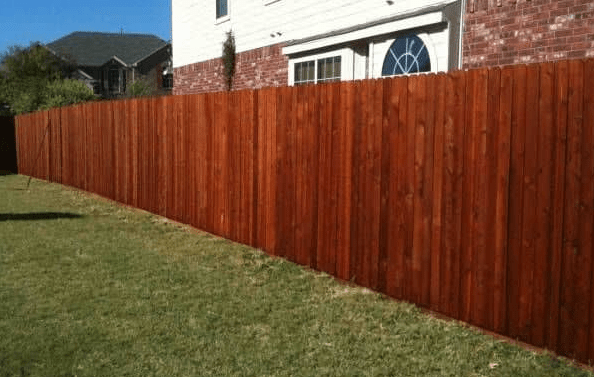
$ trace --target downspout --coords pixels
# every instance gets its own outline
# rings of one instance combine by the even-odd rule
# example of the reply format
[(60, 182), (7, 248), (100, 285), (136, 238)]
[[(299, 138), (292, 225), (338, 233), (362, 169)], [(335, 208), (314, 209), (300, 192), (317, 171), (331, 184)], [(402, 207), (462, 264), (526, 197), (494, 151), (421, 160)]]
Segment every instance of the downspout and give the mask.
[(463, 64), (463, 58), (464, 60), (463, 53), (464, 31), (464, 18), (466, 11), (467, 0), (461, 0), (460, 15), (460, 20), (459, 24), (460, 26), (459, 35), (458, 58), (459, 56), (458, 68), (462, 70)]
[(368, 65), (367, 79), (374, 79), (374, 63), (375, 43), (373, 40), (369, 43), (368, 54), (369, 54)]

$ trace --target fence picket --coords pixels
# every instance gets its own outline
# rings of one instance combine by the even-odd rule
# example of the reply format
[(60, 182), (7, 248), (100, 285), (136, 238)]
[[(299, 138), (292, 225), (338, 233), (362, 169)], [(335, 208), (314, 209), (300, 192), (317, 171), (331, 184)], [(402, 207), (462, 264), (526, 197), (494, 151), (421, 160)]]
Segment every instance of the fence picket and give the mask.
[(406, 160), (407, 147), (406, 140), (406, 125), (408, 106), (407, 100), (408, 78), (404, 77), (391, 79), (392, 90), (389, 109), (391, 122), (390, 135), (383, 135), (390, 138), (390, 169), (388, 221), (388, 226), (386, 258), (386, 290), (389, 296), (399, 299), (404, 299), (405, 295), (407, 266), (405, 262), (405, 252), (407, 245), (407, 228), (412, 220), (407, 205), (406, 200), (408, 193), (406, 185), (406, 165), (402, 162)]
[[(565, 354), (577, 358), (584, 358), (587, 353), (588, 341), (584, 321), (587, 325), (589, 312), (589, 285), (585, 283), (590, 271), (584, 271), (583, 265), (589, 266), (591, 250), (585, 250), (583, 241), (580, 235), (580, 223), (586, 222), (584, 209), (587, 204), (582, 201), (582, 145), (591, 140), (584, 140), (583, 115), (583, 66), (581, 61), (571, 61), (569, 65), (569, 82), (567, 132), (567, 153), (565, 185), (564, 243), (563, 247), (562, 278), (564, 282), (561, 287), (560, 304), (560, 336), (561, 348)], [(589, 131), (584, 134), (589, 137)]]
[(445, 75), (440, 74), (435, 77), (433, 91), (430, 93), (436, 93), (437, 97), (435, 100), (435, 109), (433, 153), (433, 191), (431, 228), (432, 234), (431, 250), (430, 287), (430, 300), (429, 305), (436, 310), (442, 312), (444, 311), (442, 297), (442, 283), (443, 277), (441, 273), (443, 261), (442, 255), (443, 241), (443, 201), (444, 175), (445, 171), (444, 167), (445, 133), (444, 135), (446, 98), (445, 91)]
[[(521, 325), (519, 315), (524, 302), (521, 301), (520, 294), (521, 277), (522, 231), (523, 184), (524, 153), (526, 141), (525, 129), (526, 121), (526, 109), (524, 105), (526, 101), (526, 67), (518, 66), (513, 71), (514, 83), (513, 81), (511, 130), (510, 183), (509, 206), (510, 210), (508, 230), (509, 244), (508, 252), (507, 295), (508, 301), (507, 308), (518, 308), (508, 313), (508, 331), (514, 337), (518, 337), (525, 333)], [(527, 340), (523, 336), (521, 340)]]
[(355, 114), (355, 97), (357, 93), (356, 86), (352, 85), (347, 86), (341, 86), (340, 99), (333, 102), (341, 105), (343, 127), (339, 134), (339, 142), (337, 147), (341, 157), (338, 161), (339, 164), (336, 170), (340, 173), (340, 178), (338, 184), (338, 191), (337, 228), (336, 235), (337, 239), (336, 256), (336, 276), (347, 281), (352, 276), (351, 263), (352, 259), (351, 248), (352, 201), (353, 177), (353, 169)]
[[(594, 219), (591, 218), (594, 216), (594, 199), (588, 200), (594, 195), (590, 190), (585, 198), (585, 201), (589, 200), (590, 206), (590, 217), (585, 221), (593, 223), (588, 230), (585, 225), (583, 235), (585, 237), (584, 242), (589, 245), (590, 255), (590, 284), (589, 297), (590, 301), (588, 330), (589, 334), (588, 347), (588, 360), (594, 360), (594, 264), (594, 233)], [(590, 105), (594, 103), (594, 60), (587, 60), (584, 67), (585, 77), (584, 86), (585, 90), (584, 101), (584, 123), (588, 132), (593, 132), (594, 118), (594, 106)], [(584, 147), (585, 152), (589, 150), (590, 154), (585, 153), (584, 160), (587, 165), (584, 171), (584, 186), (589, 184), (592, 189), (591, 181), (594, 180), (594, 155), (592, 151), (594, 150), (594, 135), (590, 134), (590, 142), (585, 142)], [(589, 230), (590, 236), (587, 235)]]
[(447, 147), (444, 158), (447, 172), (444, 185), (445, 224), (444, 255), (446, 261), (444, 265), (445, 294), (442, 298), (446, 301), (444, 314), (458, 318), (460, 311), (459, 301), (461, 296), (460, 285), (460, 255), (462, 235), (461, 222), (462, 218), (463, 184), (464, 162), (463, 158), (464, 148), (464, 102), (466, 87), (466, 77), (461, 73), (454, 73), (447, 76), (446, 87), (446, 93), (449, 93), (446, 104), (446, 124), (445, 131)]
[(481, 199), (485, 208), (483, 215), (484, 237), (484, 245), (483, 258), (484, 264), (481, 268), (484, 297), (483, 302), (484, 315), (480, 324), (493, 332), (495, 328), (496, 293), (496, 270), (497, 256), (496, 243), (498, 228), (505, 227), (505, 222), (499, 222), (497, 218), (497, 199), (498, 175), (497, 164), (499, 160), (498, 129), (499, 123), (501, 88), (501, 69), (492, 69), (488, 71), (487, 84), (487, 103), (485, 107), (486, 113), (484, 113), (486, 125), (484, 131), (486, 140), (482, 156), (483, 164), (480, 169), (484, 172), (480, 190), (485, 196)]
[(560, 295), (562, 280), (562, 249), (564, 245), (564, 213), (567, 135), (568, 67), (567, 62), (560, 62), (555, 64), (555, 86), (554, 105), (555, 127), (554, 131), (555, 151), (553, 164), (554, 168), (553, 209), (552, 217), (553, 221), (552, 233), (551, 280), (551, 300), (549, 348), (560, 350), (560, 331), (559, 327), (560, 315)]
[(332, 97), (333, 91), (331, 85), (322, 85), (318, 91), (320, 104), (319, 108), (318, 129), (319, 144), (318, 167), (318, 204), (317, 223), (318, 229), (317, 233), (324, 236), (317, 238), (316, 265), (318, 269), (330, 274), (335, 274), (336, 270), (336, 252), (337, 254), (336, 223), (337, 203), (334, 202), (333, 191), (333, 167), (332, 163), (333, 159), (334, 149), (339, 146), (338, 141), (334, 137), (332, 126), (336, 125), (331, 120), (333, 105)]
[(474, 130), (473, 146), (474, 152), (474, 160), (471, 164), (472, 170), (466, 169), (467, 174), (471, 174), (473, 192), (470, 206), (472, 215), (470, 221), (470, 245), (469, 253), (473, 254), (470, 261), (471, 274), (471, 293), (468, 305), (469, 309), (469, 321), (477, 326), (488, 327), (489, 286), (488, 282), (492, 280), (490, 272), (492, 267), (487, 245), (487, 226), (491, 221), (486, 217), (491, 203), (487, 198), (487, 180), (492, 170), (488, 171), (489, 153), (488, 149), (491, 131), (488, 127), (488, 93), (489, 75), (487, 70), (477, 70), (474, 77), (472, 90), (473, 100), (472, 114), (468, 114), (468, 118), (473, 119), (469, 123)]
[(535, 233), (534, 247), (535, 251), (534, 270), (534, 289), (531, 342), (539, 346), (545, 346), (549, 323), (540, 313), (548, 312), (550, 307), (550, 296), (548, 282), (550, 278), (551, 260), (551, 236), (552, 189), (553, 167), (551, 162), (554, 161), (553, 146), (553, 115), (551, 111), (553, 107), (554, 69), (553, 63), (540, 66), (539, 94), (538, 109), (539, 118), (535, 142), (538, 146), (536, 160), (536, 184)]
[[(594, 84), (591, 78), (592, 67), (580, 61), (579, 71), (574, 71), (574, 80), (583, 79), (576, 82), (577, 98), (576, 111), (572, 113), (581, 130), (581, 156), (580, 204), (577, 212), (578, 218), (578, 238), (580, 245), (579, 253), (577, 257), (576, 264), (578, 271), (576, 278), (576, 287), (574, 295), (575, 305), (574, 309), (576, 316), (576, 358), (583, 360), (594, 359), (591, 354), (590, 338), (589, 329), (592, 324), (591, 309), (592, 311), (591, 290), (593, 275), (592, 264), (594, 260), (593, 254), (592, 231), (594, 227), (594, 186), (592, 182), (594, 175), (594, 118), (591, 108), (593, 103), (592, 88), (588, 86)], [(585, 74), (590, 67), (590, 75)], [(584, 93), (579, 93), (580, 85)]]
[(391, 103), (391, 97), (393, 80), (385, 80), (383, 84), (383, 92), (381, 93), (383, 110), (381, 124), (381, 148), (380, 152), (381, 156), (380, 175), (379, 231), (378, 240), (378, 285), (377, 289), (383, 293), (387, 293), (386, 287), (387, 283), (387, 269), (388, 263), (387, 258), (388, 240), (390, 216), (390, 175), (391, 149), (392, 135), (396, 124), (395, 119), (395, 110)]

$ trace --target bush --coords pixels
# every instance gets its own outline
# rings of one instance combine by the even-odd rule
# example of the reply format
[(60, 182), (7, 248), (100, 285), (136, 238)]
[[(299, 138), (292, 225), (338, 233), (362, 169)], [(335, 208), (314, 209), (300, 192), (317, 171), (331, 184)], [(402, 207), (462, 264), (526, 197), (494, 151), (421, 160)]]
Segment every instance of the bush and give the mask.
[(127, 87), (126, 94), (127, 97), (140, 97), (149, 96), (153, 94), (153, 86), (147, 81), (143, 79), (138, 79)]
[(84, 83), (77, 80), (68, 79), (66, 80), (59, 80), (51, 82), (47, 84), (44, 96), (44, 100), (41, 106), (44, 109), (55, 107), (59, 107), (95, 99), (95, 96), (92, 90)]

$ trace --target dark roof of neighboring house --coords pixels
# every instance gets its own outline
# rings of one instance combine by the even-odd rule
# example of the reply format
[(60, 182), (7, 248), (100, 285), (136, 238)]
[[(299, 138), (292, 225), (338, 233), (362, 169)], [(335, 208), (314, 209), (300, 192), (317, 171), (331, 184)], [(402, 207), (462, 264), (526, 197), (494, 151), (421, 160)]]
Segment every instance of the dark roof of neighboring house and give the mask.
[(105, 33), (97, 32), (74, 32), (46, 45), (54, 53), (74, 59), (75, 63), (80, 66), (101, 66), (115, 56), (127, 65), (131, 65), (145, 59), (161, 48), (169, 44), (155, 35), (145, 34)]

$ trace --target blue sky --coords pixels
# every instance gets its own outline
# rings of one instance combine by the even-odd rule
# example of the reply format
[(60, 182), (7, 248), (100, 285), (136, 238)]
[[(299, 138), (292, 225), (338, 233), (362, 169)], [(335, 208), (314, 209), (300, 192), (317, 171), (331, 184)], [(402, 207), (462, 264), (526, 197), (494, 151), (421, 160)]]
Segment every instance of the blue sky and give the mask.
[(0, 55), (7, 51), (8, 46), (15, 45), (28, 46), (31, 41), (38, 41), (48, 43), (74, 31), (87, 31), (116, 32), (141, 33), (155, 34), (168, 42), (171, 38), (171, 0), (103, 0), (99, 1), (77, 0), (0, 0)]

